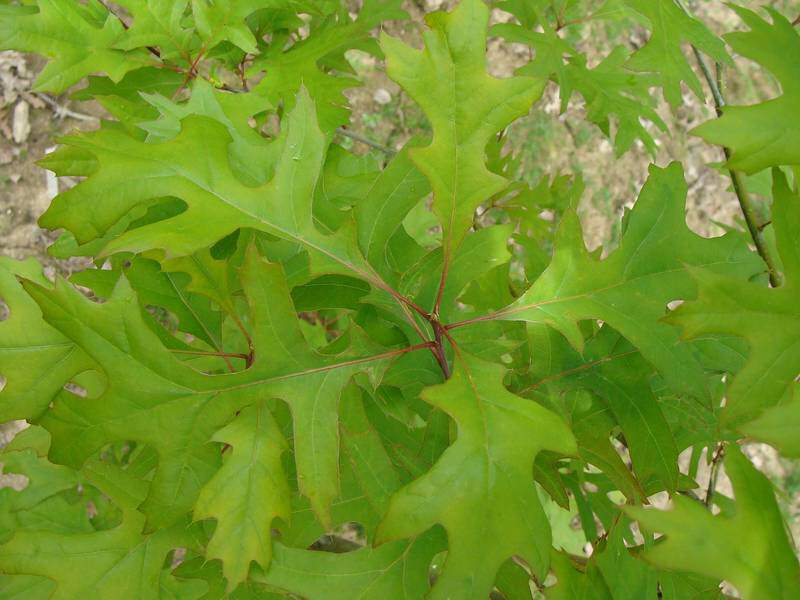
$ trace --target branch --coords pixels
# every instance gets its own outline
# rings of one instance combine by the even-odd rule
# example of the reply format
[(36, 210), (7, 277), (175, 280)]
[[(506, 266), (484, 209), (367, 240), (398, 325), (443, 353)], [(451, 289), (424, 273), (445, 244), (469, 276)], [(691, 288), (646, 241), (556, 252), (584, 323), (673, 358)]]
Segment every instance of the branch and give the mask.
[(342, 127), (336, 128), (336, 133), (345, 137), (352, 139), (384, 153), (390, 155), (396, 154), (396, 151), (388, 147), (384, 146), (365, 137)]
[(706, 507), (710, 507), (715, 493), (721, 461), (724, 456), (725, 450), (724, 442), (722, 441), (718, 443), (711, 461), (709, 480), (705, 497), (703, 503)]
[[(749, 232), (758, 253), (766, 264), (771, 287), (776, 287), (780, 285), (781, 279), (774, 261), (770, 255), (757, 221), (752, 201), (746, 188), (740, 172), (729, 168), (729, 175)], [(720, 117), (726, 104), (719, 83), (712, 73), (706, 61), (697, 47), (692, 46), (694, 55), (713, 96), (717, 116)], [(730, 148), (722, 147), (727, 163), (731, 157)], [(678, 4), (688, 16), (693, 16), (680, 0)], [(721, 73), (721, 65), (716, 64), (717, 74)]]
[(89, 115), (73, 111), (66, 107), (59, 104), (55, 99), (44, 93), (35, 93), (35, 96), (43, 101), (53, 109), (58, 118), (69, 117), (78, 120), (89, 122), (100, 122), (99, 118)]
[[(112, 15), (117, 18), (122, 25), (125, 30), (129, 30), (129, 25), (106, 4), (105, 0), (98, 0), (101, 5)], [(146, 46), (147, 50), (153, 55), (158, 58), (161, 59), (160, 51), (156, 48), (151, 46)]]
[(449, 379), (451, 374), (450, 368), (447, 359), (443, 344), (443, 334), (451, 340), (446, 330), (437, 320), (432, 322), (435, 338), (434, 355), (436, 358), (443, 373), (445, 379)]

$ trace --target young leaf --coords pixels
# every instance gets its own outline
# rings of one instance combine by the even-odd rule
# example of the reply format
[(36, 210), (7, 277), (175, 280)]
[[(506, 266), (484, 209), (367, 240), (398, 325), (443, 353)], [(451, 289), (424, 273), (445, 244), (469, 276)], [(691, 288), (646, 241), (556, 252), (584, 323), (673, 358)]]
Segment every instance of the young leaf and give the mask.
[(39, 307), (25, 292), (16, 277), (22, 277), (45, 286), (51, 285), (44, 276), (38, 263), (32, 258), (24, 262), (16, 262), (0, 256), (0, 299), (5, 304), (6, 316), (0, 323), (0, 374), (4, 379), (4, 384), (0, 392), (0, 423), (16, 419), (36, 419), (44, 412), (67, 380), (82, 371), (92, 368), (94, 362), (70, 340), (43, 320)]
[(723, 42), (713, 35), (702, 22), (688, 14), (679, 4), (679, 0), (624, 0), (628, 5), (649, 20), (651, 25), (651, 36), (647, 43), (633, 54), (627, 62), (628, 67), (637, 71), (660, 73), (665, 97), (674, 108), (682, 103), (680, 85), (682, 81), (700, 98), (704, 97), (702, 86), (683, 53), (681, 46), (682, 42), (689, 43), (712, 58), (719, 63), (730, 63), (731, 60), (726, 51)]
[(258, 52), (256, 40), (252, 32), (245, 22), (245, 18), (257, 10), (267, 7), (279, 7), (285, 3), (280, 1), (250, 0), (229, 0), (222, 2), (207, 0), (192, 0), (192, 9), (197, 29), (205, 49), (212, 49), (222, 41), (228, 41), (242, 50), (245, 54), (254, 54)]
[(416, 536), (437, 524), (443, 525), (448, 535), (448, 555), (442, 573), (433, 588), (430, 598), (482, 598), (489, 594), (501, 565), (513, 555), (521, 556), (539, 577), (545, 575), (549, 563), (550, 529), (532, 481), (532, 468), (535, 457), (542, 449), (571, 455), (577, 451), (575, 440), (566, 425), (554, 414), (534, 402), (511, 394), (502, 385), (505, 368), (461, 353), (457, 358), (452, 378), (444, 384), (424, 389), (422, 396), (430, 404), (447, 412), (458, 423), (457, 439), (444, 453), (430, 471), (399, 491), (392, 499), (377, 536), (379, 543)]
[(60, 93), (86, 76), (96, 72), (106, 73), (113, 81), (118, 81), (128, 72), (151, 63), (148, 53), (142, 49), (126, 52), (116, 49), (116, 45), (124, 31), (122, 23), (100, 7), (105, 14), (97, 12), (98, 3), (85, 6), (70, 0), (38, 0), (36, 8), (28, 3), (18, 6), (5, 4), (0, 7), (0, 50), (12, 49), (40, 54), (52, 59), (37, 77), (35, 86), (36, 90)]
[(192, 60), (189, 55), (193, 33), (191, 29), (186, 28), (184, 19), (189, 0), (119, 0), (119, 4), (126, 9), (134, 19), (115, 47), (127, 50), (149, 46), (158, 47), (162, 59), (181, 58), (189, 64)]
[(288, 485), (281, 463), (281, 456), (287, 446), (266, 404), (262, 401), (243, 409), (233, 421), (213, 436), (212, 440), (230, 445), (229, 455), (215, 475), (201, 490), (194, 509), (194, 519), (214, 518), (217, 522), (215, 531), (206, 551), (207, 558), (222, 560), (224, 573), (230, 591), (247, 578), (252, 560), (267, 570), (272, 556), (272, 521), (276, 518), (288, 520), (290, 514)]
[(490, 197), (506, 188), (508, 180), (488, 171), (485, 162), (485, 148), (490, 138), (515, 119), (526, 114), (543, 90), (544, 80), (522, 77), (499, 80), (486, 73), (486, 32), (489, 10), (481, 0), (463, 0), (451, 13), (433, 13), (428, 18), (430, 30), (424, 33), (425, 49), (418, 51), (387, 35), (382, 35), (381, 44), (387, 59), (387, 72), (422, 108), (432, 123), (434, 139), (431, 145), (410, 151), (413, 162), (429, 180), (434, 194), (433, 209), (443, 228), (445, 257), (447, 261), (469, 230), (475, 209)]
[(284, 52), (281, 45), (275, 44), (253, 62), (250, 73), (267, 73), (257, 87), (266, 94), (275, 105), (282, 103), (290, 110), (299, 91), (304, 86), (315, 100), (320, 128), (327, 133), (349, 122), (349, 114), (343, 90), (357, 86), (358, 82), (352, 78), (336, 76), (332, 73), (323, 71), (321, 65), (326, 58), (342, 56), (346, 50), (353, 48), (370, 48), (369, 41), (374, 42), (368, 33), (384, 21), (404, 19), (408, 16), (401, 8), (399, 0), (366, 0), (356, 20), (351, 22), (349, 18), (336, 20), (332, 17), (312, 35), (298, 42)]
[(771, 166), (800, 164), (800, 127), (796, 117), (798, 104), (800, 100), (800, 63), (797, 58), (800, 52), (800, 35), (788, 19), (773, 9), (767, 8), (772, 18), (771, 24), (750, 10), (739, 6), (731, 6), (749, 27), (750, 31), (733, 33), (723, 36), (736, 52), (757, 62), (774, 74), (780, 83), (783, 93), (780, 97), (750, 106), (725, 106), (721, 118), (706, 122), (692, 132), (711, 143), (728, 147), (733, 151), (727, 166), (751, 174)]
[(562, 110), (566, 109), (568, 101), (574, 90), (578, 91), (587, 102), (587, 119), (597, 125), (605, 135), (611, 137), (611, 116), (617, 121), (614, 136), (615, 153), (619, 156), (631, 148), (636, 139), (640, 139), (652, 156), (656, 153), (655, 141), (640, 119), (647, 119), (664, 132), (668, 128), (654, 108), (649, 90), (655, 82), (652, 75), (632, 73), (623, 69), (627, 54), (623, 47), (617, 46), (596, 67), (588, 69), (586, 56), (580, 55), (571, 58), (560, 80), (562, 99)]
[[(376, 549), (368, 548), (342, 554), (311, 551), (286, 547), (276, 544), (272, 567), (266, 574), (255, 573), (253, 579), (301, 596), (310, 600), (348, 600), (355, 598), (366, 600), (416, 600), (424, 597), (428, 589), (428, 572), (433, 556), (444, 548), (442, 537), (436, 530), (408, 542), (400, 541), (385, 544)], [(297, 576), (298, 571), (302, 573), (302, 577)]]
[(56, 586), (51, 599), (66, 600), (79, 597), (116, 597), (157, 599), (162, 566), (169, 552), (176, 547), (191, 545), (192, 541), (183, 523), (148, 534), (141, 534), (145, 518), (135, 510), (135, 506), (145, 496), (147, 483), (134, 478), (118, 467), (96, 461), (86, 467), (83, 472), (89, 482), (113, 500), (123, 513), (122, 523), (115, 528), (87, 533), (58, 533), (46, 530), (34, 531), (18, 531), (9, 542), (0, 547), (0, 569), (7, 574), (41, 575), (56, 582)]

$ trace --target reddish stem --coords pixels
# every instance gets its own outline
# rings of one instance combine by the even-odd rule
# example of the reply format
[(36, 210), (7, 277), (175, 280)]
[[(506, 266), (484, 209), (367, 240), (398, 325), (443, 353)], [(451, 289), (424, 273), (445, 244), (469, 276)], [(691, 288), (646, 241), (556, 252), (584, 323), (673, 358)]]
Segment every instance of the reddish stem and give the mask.
[(434, 344), (434, 355), (436, 358), (443, 373), (445, 379), (449, 379), (451, 375), (450, 367), (449, 366), (443, 344), (443, 336), (447, 336), (449, 338), (445, 329), (436, 319), (432, 323), (435, 339)]

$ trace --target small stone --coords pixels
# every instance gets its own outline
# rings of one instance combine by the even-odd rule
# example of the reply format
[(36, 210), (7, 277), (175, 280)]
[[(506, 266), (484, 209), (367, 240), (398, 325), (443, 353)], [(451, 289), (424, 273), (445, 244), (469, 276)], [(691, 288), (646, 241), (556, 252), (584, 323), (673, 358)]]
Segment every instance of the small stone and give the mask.
[(20, 181), (22, 177), (20, 173), (13, 173), (9, 175), (9, 179), (12, 183), (16, 184)]
[(24, 143), (27, 139), (30, 133), (31, 129), (29, 117), (30, 117), (30, 108), (28, 103), (24, 100), (17, 103), (13, 110), (12, 129), (12, 137), (15, 143), (20, 144)]
[(374, 92), (373, 98), (375, 102), (381, 105), (385, 105), (391, 102), (392, 97), (389, 91), (383, 88), (379, 88)]
[(11, 149), (3, 146), (0, 150), (0, 165), (6, 165), (11, 163), (14, 159), (14, 154)]

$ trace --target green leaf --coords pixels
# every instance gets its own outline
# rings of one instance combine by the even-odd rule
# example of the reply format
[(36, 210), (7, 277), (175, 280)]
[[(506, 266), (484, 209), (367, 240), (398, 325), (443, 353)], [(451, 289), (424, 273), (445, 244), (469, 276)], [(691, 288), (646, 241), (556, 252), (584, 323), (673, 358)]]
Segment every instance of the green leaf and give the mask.
[(343, 395), (341, 411), (340, 426), (343, 452), (349, 460), (365, 496), (377, 515), (385, 514), (391, 496), (400, 486), (400, 480), (383, 445), (380, 433), (370, 421), (364, 409), (361, 389), (350, 385), (349, 392)]
[[(607, 405), (625, 437), (633, 468), (643, 488), (651, 494), (664, 489), (674, 493), (678, 483), (678, 448), (659, 401), (652, 388), (653, 369), (629, 343), (605, 325), (586, 345), (583, 355), (553, 369), (545, 369), (527, 389), (535, 389), (547, 382), (551, 387), (563, 386), (580, 390), (590, 390), (603, 400), (599, 404)], [(584, 433), (595, 437), (597, 430)], [(580, 440), (577, 427), (573, 424), (573, 429)], [(591, 419), (597, 427), (595, 414)]]
[(272, 556), (271, 532), (273, 519), (280, 518), (285, 520), (289, 519), (289, 489), (281, 463), (281, 455), (288, 447), (264, 401), (243, 409), (233, 421), (213, 436), (212, 440), (232, 446), (222, 466), (201, 490), (194, 509), (194, 519), (214, 518), (217, 522), (215, 531), (206, 551), (207, 558), (221, 559), (229, 591), (247, 578), (252, 560), (267, 570)]
[(734, 376), (726, 392), (726, 405), (722, 415), (723, 422), (735, 425), (756, 417), (761, 410), (774, 406), (789, 395), (789, 391), (800, 370), (800, 308), (797, 301), (800, 284), (800, 249), (797, 232), (800, 228), (800, 198), (790, 190), (784, 174), (775, 169), (773, 193), (773, 216), (777, 247), (783, 264), (784, 283), (774, 290), (762, 284), (748, 283), (703, 269), (692, 270), (698, 289), (697, 299), (681, 306), (669, 317), (670, 321), (681, 326), (684, 337), (693, 338), (709, 333), (727, 333), (745, 338), (749, 346), (748, 358), (741, 370)]
[(409, 156), (414, 143), (408, 143), (379, 174), (363, 198), (357, 205), (355, 211), (359, 244), (362, 252), (372, 266), (389, 282), (396, 282), (400, 274), (408, 269), (408, 252), (397, 256), (391, 243), (399, 238), (404, 238), (414, 245), (403, 226), (403, 221), (414, 206), (430, 192), (430, 185)]
[(602, 319), (629, 340), (661, 373), (674, 388), (701, 397), (709, 396), (706, 379), (701, 366), (689, 347), (680, 343), (676, 328), (661, 322), (669, 302), (694, 296), (696, 287), (687, 266), (703, 266), (715, 272), (746, 279), (760, 270), (758, 260), (734, 234), (707, 240), (692, 233), (685, 224), (684, 209), (686, 186), (680, 164), (675, 163), (664, 169), (651, 166), (650, 176), (629, 216), (626, 229), (619, 247), (602, 261), (585, 249), (577, 216), (572, 211), (565, 214), (555, 241), (556, 249), (550, 266), (525, 294), (508, 307), (495, 313), (494, 318), (547, 324), (560, 331), (579, 352), (585, 343), (577, 325), (583, 319)]
[[(131, 124), (154, 119), (159, 115), (141, 96), (148, 94), (159, 94), (171, 97), (178, 89), (186, 77), (180, 73), (167, 69), (151, 67), (147, 67), (128, 72), (118, 83), (106, 77), (89, 76), (88, 85), (72, 94), (73, 99), (81, 101), (96, 100), (113, 116), (133, 129)], [(46, 158), (52, 158), (52, 154)]]
[(651, 36), (647, 43), (633, 54), (626, 65), (633, 70), (659, 73), (665, 97), (674, 108), (682, 104), (681, 82), (685, 82), (690, 89), (700, 98), (704, 98), (702, 86), (683, 53), (681, 46), (684, 42), (707, 54), (716, 62), (730, 64), (731, 60), (722, 41), (711, 33), (702, 22), (688, 14), (680, 5), (678, 0), (624, 0), (628, 5), (650, 21), (651, 29)]
[(479, 205), (508, 186), (506, 179), (489, 171), (485, 163), (485, 148), (491, 137), (515, 119), (526, 114), (543, 91), (544, 80), (522, 77), (498, 80), (486, 73), (486, 32), (489, 10), (481, 0), (463, 0), (451, 13), (433, 13), (428, 18), (430, 29), (423, 34), (425, 49), (420, 51), (384, 34), (380, 43), (387, 57), (387, 72), (421, 107), (433, 126), (433, 142), (428, 146), (410, 151), (410, 155), (416, 166), (429, 179), (434, 194), (433, 209), (444, 231), (444, 253), (449, 258), (463, 239), (471, 225), (474, 211)]
[(138, 302), (126, 280), (121, 279), (110, 299), (103, 304), (95, 304), (61, 281), (53, 291), (27, 284), (28, 293), (39, 303), (47, 321), (80, 345), (108, 376), (108, 388), (95, 401), (64, 393), (41, 423), (53, 434), (52, 458), (77, 467), (108, 442), (134, 440), (151, 445), (159, 459), (148, 497), (140, 509), (148, 515), (148, 529), (171, 525), (190, 509), (201, 488), (220, 466), (220, 452), (206, 443), (237, 411), (261, 398), (284, 398), (292, 409), (295, 431), (295, 451), (301, 490), (309, 499), (323, 523), (330, 524), (329, 504), (338, 494), (338, 404), (341, 391), (353, 374), (377, 357), (353, 358), (319, 355), (308, 347), (297, 320), (281, 268), (264, 262), (251, 251), (241, 273), (252, 316), (254, 363), (247, 371), (223, 375), (206, 375), (177, 359), (144, 323)]
[(39, 306), (26, 294), (16, 277), (24, 278), (46, 286), (51, 285), (43, 275), (39, 264), (31, 258), (23, 262), (14, 261), (6, 257), (0, 257), (0, 299), (5, 305), (7, 313), (0, 323), (0, 373), (5, 381), (0, 393), (0, 423), (16, 419), (34, 419), (39, 417), (47, 408), (66, 381), (81, 371), (92, 368), (94, 362), (70, 340), (44, 321)]
[(133, 22), (121, 37), (116, 47), (127, 50), (148, 46), (159, 47), (162, 59), (173, 59), (182, 58), (187, 65), (192, 63), (190, 53), (193, 31), (185, 27), (184, 19), (189, 0), (120, 0), (119, 4), (126, 8), (133, 18)]
[(792, 400), (768, 409), (755, 419), (739, 427), (743, 433), (760, 441), (768, 443), (778, 449), (782, 456), (789, 458), (800, 458), (800, 438), (797, 434), (800, 427), (800, 390), (796, 384), (792, 387), (793, 391)]
[(605, 135), (611, 137), (611, 116), (616, 120), (616, 131), (614, 135), (615, 154), (620, 156), (632, 147), (636, 139), (641, 140), (651, 155), (655, 155), (657, 147), (653, 138), (640, 119), (646, 119), (663, 131), (668, 130), (666, 125), (656, 111), (649, 91), (655, 82), (653, 76), (648, 74), (638, 75), (623, 69), (628, 54), (623, 47), (617, 46), (598, 65), (591, 69), (587, 68), (587, 58), (580, 54), (570, 60), (560, 80), (563, 112), (574, 89), (585, 98), (587, 106), (587, 119), (598, 126)]
[(265, 112), (274, 107), (263, 95), (253, 92), (235, 95), (214, 89), (208, 82), (199, 79), (194, 82), (189, 100), (182, 104), (178, 104), (159, 94), (142, 94), (143, 98), (160, 112), (161, 119), (139, 123), (139, 127), (149, 132), (147, 143), (160, 142), (171, 139), (180, 134), (182, 120), (192, 115), (200, 115), (212, 118), (225, 126), (232, 140), (229, 147), (231, 168), (246, 184), (257, 185), (265, 183), (274, 170), (275, 152), (280, 149), (278, 145), (272, 145), (252, 128), (248, 121), (254, 115)]
[(35, 89), (59, 94), (88, 75), (97, 72), (106, 73), (113, 81), (118, 81), (128, 72), (150, 63), (147, 52), (142, 50), (127, 52), (115, 49), (124, 29), (122, 23), (97, 3), (85, 6), (70, 0), (37, 0), (38, 11), (29, 4), (18, 6), (0, 5), (0, 50), (12, 49), (41, 54), (51, 59), (36, 79)]
[[(187, 277), (182, 274), (164, 272), (156, 261), (136, 257), (124, 267), (124, 273), (142, 304), (165, 308), (177, 317), (179, 329), (204, 341), (218, 351), (222, 351), (222, 324), (221, 313), (214, 309), (207, 299), (187, 291)], [(100, 269), (88, 270), (77, 273), (70, 278), (70, 282), (91, 288), (99, 297), (110, 297), (123, 269), (119, 269)]]
[(771, 166), (800, 164), (800, 127), (796, 117), (798, 104), (800, 100), (800, 58), (800, 36), (788, 19), (773, 9), (767, 8), (773, 19), (771, 24), (750, 10), (739, 6), (731, 6), (749, 27), (751, 31), (731, 33), (723, 37), (737, 53), (755, 61), (775, 75), (781, 85), (783, 94), (777, 98), (749, 106), (724, 106), (722, 117), (705, 123), (692, 131), (710, 143), (729, 147), (732, 153), (727, 166), (751, 174)]
[(228, 41), (236, 46), (246, 53), (253, 54), (257, 53), (256, 39), (244, 19), (257, 10), (264, 8), (273, 8), (282, 7), (290, 3), (285, 0), (229, 0), (222, 2), (211, 0), (192, 0), (192, 9), (197, 30), (202, 40), (204, 48), (211, 49), (223, 41)]
[(52, 597), (55, 586), (54, 582), (44, 577), (21, 575), (0, 575), (0, 593), (4, 598), (8, 598), (14, 600), (46, 600)]
[[(289, 548), (276, 544), (275, 555), (271, 569), (265, 574), (254, 573), (253, 579), (301, 596), (310, 600), (348, 600), (355, 598), (366, 600), (384, 600), (388, 598), (407, 600), (414, 600), (424, 597), (428, 587), (428, 570), (433, 556), (443, 548), (441, 536), (435, 531), (421, 536), (410, 542), (397, 541), (385, 544), (375, 549), (367, 548), (343, 554), (337, 554)], [(297, 576), (298, 572), (302, 573), (302, 577)]]
[(251, 74), (267, 72), (256, 89), (264, 92), (274, 104), (283, 103), (289, 110), (294, 104), (298, 92), (303, 86), (308, 90), (315, 102), (321, 130), (328, 133), (350, 121), (344, 90), (357, 86), (358, 82), (352, 78), (337, 76), (333, 73), (323, 71), (322, 66), (326, 59), (339, 58), (350, 48), (371, 49), (369, 32), (384, 21), (406, 19), (408, 14), (401, 10), (399, 0), (366, 0), (356, 20), (351, 22), (349, 17), (327, 19), (312, 35), (294, 44), (285, 52), (280, 44), (273, 44), (255, 61), (249, 70)]
[[(164, 249), (169, 257), (187, 255), (210, 245), (239, 228), (251, 227), (303, 245), (326, 265), (320, 268), (325, 271), (330, 264), (360, 276), (381, 287), (386, 287), (361, 256), (350, 231), (346, 228), (330, 236), (322, 234), (315, 226), (312, 211), (312, 192), (320, 172), (326, 145), (325, 138), (317, 127), (313, 104), (306, 92), (301, 92), (296, 107), (284, 121), (278, 144), (279, 163), (271, 180), (262, 186), (249, 187), (235, 177), (228, 160), (229, 132), (220, 122), (192, 115), (183, 121), (181, 133), (174, 139), (158, 144), (143, 143), (122, 132), (109, 129), (62, 140), (67, 144), (88, 151), (97, 157), (100, 166), (87, 180), (57, 197), (39, 222), (46, 228), (66, 227), (81, 244), (100, 237), (135, 208), (148, 205), (153, 199), (171, 195), (186, 203), (186, 210), (176, 215), (128, 230), (106, 244), (102, 253)], [(121, 196), (111, 192), (121, 187), (127, 191)], [(138, 173), (132, 182), (128, 173)], [(201, 152), (205, 160), (196, 160)]]
[[(67, 100), (98, 103), (106, 112), (65, 138), (38, 164), (59, 176), (61, 190), (40, 222), (58, 233), (48, 269), (71, 274), (52, 283), (37, 263), (0, 259), (0, 419), (24, 419), (30, 424), (0, 451), (0, 598), (78, 598), (463, 600), (554, 598), (721, 600), (723, 580), (747, 598), (794, 598), (800, 589), (800, 569), (769, 483), (735, 450), (740, 441), (767, 441), (786, 456), (799, 456), (800, 198), (785, 176), (800, 177), (794, 118), (797, 35), (787, 19), (734, 8), (751, 30), (729, 35), (734, 55), (777, 77), (784, 95), (751, 107), (732, 107), (698, 132), (726, 147), (733, 169), (783, 168), (749, 177), (758, 194), (758, 216), (781, 283), (771, 288), (747, 232), (731, 226), (722, 238), (693, 235), (685, 223), (687, 188), (680, 165), (656, 168), (604, 246), (588, 252), (578, 217), (581, 193), (599, 183), (583, 151), (596, 125), (621, 153), (680, 154), (683, 114), (668, 137), (664, 108), (679, 106), (682, 91), (703, 95), (689, 47), (727, 64), (724, 44), (675, 0), (463, 0), (422, 20), (417, 9), (409, 31), (402, 0), (0, 0), (0, 46), (50, 58), (36, 89), (75, 93)], [(701, 458), (723, 443), (735, 498), (716, 492), (710, 508), (693, 501)], [(529, 123), (524, 118), (547, 84), (568, 123), (553, 128), (552, 101)], [(351, 127), (398, 150), (369, 152), (340, 128)], [(38, 107), (35, 92), (11, 91), (8, 108)], [(639, 509), (662, 491), (677, 503), (672, 512)], [(754, 73), (755, 92), (770, 82)]]
[(0, 569), (7, 574), (39, 575), (55, 581), (56, 587), (51, 598), (56, 600), (89, 597), (159, 598), (159, 580), (162, 566), (169, 552), (174, 548), (191, 544), (185, 525), (181, 524), (146, 535), (141, 533), (145, 518), (133, 509), (146, 492), (146, 483), (132, 477), (119, 468), (97, 461), (83, 469), (87, 480), (112, 499), (123, 511), (123, 523), (113, 529), (88, 533), (59, 533), (45, 530), (35, 531), (18, 531), (10, 541), (0, 547)]
[(0, 488), (0, 539), (7, 541), (16, 531), (43, 529), (60, 533), (72, 533), (92, 531), (85, 507), (82, 503), (68, 503), (64, 497), (64, 492), (75, 490), (81, 482), (81, 478), (72, 470), (66, 467), (52, 464), (29, 443), (33, 441), (31, 435), (25, 436), (28, 443), (16, 443), (24, 437), (19, 433), (13, 447), (6, 447), (0, 455), (4, 475), (13, 474), (23, 475), (28, 479), (21, 491), (11, 486)]
[(438, 523), (443, 525), (448, 535), (448, 555), (444, 568), (431, 593), (431, 598), (482, 598), (489, 594), (501, 565), (511, 556), (518, 555), (528, 562), (536, 575), (544, 576), (549, 563), (550, 529), (532, 481), (533, 460), (542, 449), (571, 455), (577, 451), (574, 439), (562, 420), (536, 403), (511, 394), (501, 384), (506, 369), (467, 355), (457, 357), (452, 378), (444, 384), (426, 389), (422, 394), (426, 402), (447, 412), (458, 424), (457, 439), (444, 453), (429, 472), (402, 489), (392, 498), (388, 512), (378, 531), (378, 542), (385, 542), (419, 535)]
[(663, 131), (667, 131), (667, 127), (655, 109), (655, 102), (649, 89), (658, 83), (657, 76), (651, 73), (634, 73), (626, 67), (630, 54), (623, 46), (617, 46), (593, 68), (588, 68), (588, 57), (578, 51), (564, 39), (550, 26), (543, 23), (543, 31), (531, 31), (514, 24), (503, 23), (492, 26), (491, 31), (510, 42), (521, 43), (531, 46), (535, 51), (535, 58), (519, 69), (517, 73), (542, 78), (554, 77), (560, 87), (562, 113), (566, 110), (573, 93), (577, 90), (583, 97), (587, 106), (586, 118), (598, 126), (607, 137), (612, 138), (611, 120), (615, 120), (617, 130), (613, 133), (614, 147), (618, 157), (631, 148), (638, 137), (652, 155), (656, 154), (657, 147), (654, 139), (640, 119), (646, 119)]
[(644, 559), (662, 568), (693, 572), (731, 582), (743, 597), (755, 600), (793, 597), (800, 588), (800, 567), (788, 537), (769, 481), (759, 473), (736, 447), (729, 445), (724, 463), (726, 471), (732, 482), (735, 496), (735, 513), (731, 516), (714, 516), (698, 502), (682, 496), (673, 497), (673, 507), (666, 511), (629, 506), (625, 511), (640, 522), (642, 527), (663, 533), (664, 537), (651, 548), (644, 551)]

